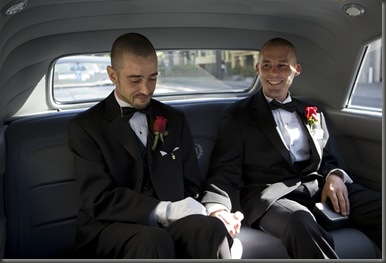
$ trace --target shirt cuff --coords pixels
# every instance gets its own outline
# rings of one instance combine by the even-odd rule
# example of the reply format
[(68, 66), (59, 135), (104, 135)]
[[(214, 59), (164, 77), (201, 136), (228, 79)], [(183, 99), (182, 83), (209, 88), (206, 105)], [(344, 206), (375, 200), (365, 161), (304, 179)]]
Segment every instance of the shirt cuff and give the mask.
[(206, 203), (205, 206), (208, 216), (209, 215), (214, 212), (220, 210), (225, 210), (229, 212), (228, 208), (224, 205), (216, 203)]
[(342, 177), (344, 183), (349, 183), (349, 184), (353, 183), (353, 181), (350, 177), (344, 170), (336, 168), (336, 169), (331, 170), (328, 174), (326, 178), (331, 174), (334, 173)]
[(167, 214), (167, 210), (168, 206), (172, 203), (169, 201), (161, 201), (151, 212), (148, 219), (148, 225), (153, 226), (161, 226), (166, 225), (167, 221), (168, 222)]

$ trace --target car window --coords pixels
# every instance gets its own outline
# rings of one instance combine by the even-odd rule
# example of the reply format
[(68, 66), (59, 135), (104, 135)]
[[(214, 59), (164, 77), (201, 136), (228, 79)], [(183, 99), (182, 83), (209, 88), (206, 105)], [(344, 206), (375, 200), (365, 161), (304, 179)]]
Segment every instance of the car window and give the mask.
[(363, 59), (356, 78), (354, 84), (353, 91), (351, 95), (348, 103), (347, 108), (381, 112), (382, 110), (382, 44), (381, 39), (377, 39), (369, 44), (366, 48)]
[(53, 95), (56, 102), (63, 103), (70, 103), (94, 100), (99, 100), (105, 97), (112, 89), (113, 85), (108, 76), (106, 68), (110, 63), (110, 58), (106, 53), (101, 55), (81, 55), (64, 57), (57, 60), (54, 66), (52, 86), (53, 88)]
[[(159, 76), (158, 77), (156, 90), (154, 96), (175, 96), (200, 94), (243, 93), (247, 92), (256, 80), (255, 66), (258, 56), (258, 51), (214, 50), (167, 50), (165, 51), (157, 51)], [(51, 88), (52, 92), (52, 99), (57, 105), (68, 104), (79, 104), (89, 102), (98, 101), (104, 98), (114, 89), (114, 85), (110, 80), (107, 74), (106, 68), (110, 63), (110, 57), (109, 53), (99, 54), (78, 55), (59, 58), (53, 65), (52, 84)]]

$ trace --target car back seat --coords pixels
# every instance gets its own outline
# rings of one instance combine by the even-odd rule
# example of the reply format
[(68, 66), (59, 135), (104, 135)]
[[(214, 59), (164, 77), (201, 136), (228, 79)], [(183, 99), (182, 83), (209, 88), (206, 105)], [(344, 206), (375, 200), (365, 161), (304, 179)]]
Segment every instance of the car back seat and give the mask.
[(80, 201), (75, 187), (74, 168), (73, 158), (68, 146), (67, 131), (68, 121), (76, 114), (57, 114), (23, 118), (10, 123), (6, 133), (7, 157), (5, 179), (7, 230), (7, 236), (5, 258), (63, 258), (69, 253), (74, 242), (75, 232), (75, 218)]
[[(80, 203), (75, 184), (73, 159), (68, 146), (67, 129), (69, 120), (79, 112), (62, 112), (37, 116), (22, 117), (9, 122), (5, 137), (6, 149), (5, 186), (5, 199), (7, 223), (7, 234), (4, 258), (52, 259), (69, 257), (75, 238), (75, 217)], [(190, 125), (202, 174), (205, 175), (208, 168), (209, 161), (216, 137), (220, 112), (230, 101), (214, 101), (209, 103), (171, 104), (184, 112)], [(288, 258), (288, 254), (278, 239), (259, 230), (244, 227), (238, 237), (243, 244), (243, 258)], [(333, 232), (337, 253), (342, 258), (377, 258), (377, 252), (372, 242), (361, 231), (346, 228)]]

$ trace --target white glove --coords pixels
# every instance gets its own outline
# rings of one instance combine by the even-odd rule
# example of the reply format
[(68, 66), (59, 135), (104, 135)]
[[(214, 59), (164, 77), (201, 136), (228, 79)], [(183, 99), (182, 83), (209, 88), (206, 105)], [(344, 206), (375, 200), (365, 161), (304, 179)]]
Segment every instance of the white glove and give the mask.
[(162, 224), (162, 226), (166, 227), (178, 220), (187, 216), (197, 214), (203, 215), (207, 215), (205, 207), (200, 203), (191, 197), (188, 197), (182, 200), (174, 202), (167, 202), (167, 205), (162, 207), (165, 210), (158, 214), (162, 214), (163, 216), (158, 217), (158, 222)]
[(166, 201), (161, 201), (155, 208), (151, 213), (149, 219), (149, 224), (154, 226), (159, 225), (166, 227), (178, 220), (182, 218), (187, 216), (196, 214), (207, 215), (206, 208), (200, 203), (191, 197), (188, 197), (182, 200), (174, 202)]

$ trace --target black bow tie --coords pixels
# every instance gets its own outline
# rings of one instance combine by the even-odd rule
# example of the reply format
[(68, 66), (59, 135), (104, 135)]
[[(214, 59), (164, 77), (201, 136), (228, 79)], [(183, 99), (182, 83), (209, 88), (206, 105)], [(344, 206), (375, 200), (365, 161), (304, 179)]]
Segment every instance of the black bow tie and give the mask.
[(126, 119), (130, 119), (133, 115), (134, 113), (138, 112), (142, 113), (146, 115), (150, 115), (151, 113), (151, 107), (150, 105), (142, 109), (132, 108), (134, 107), (121, 107), (122, 117)]
[(286, 103), (281, 103), (275, 100), (272, 100), (269, 104), (270, 108), (273, 110), (280, 108), (281, 108), (290, 112), (294, 112), (296, 109), (296, 103), (297, 102), (293, 101)]

